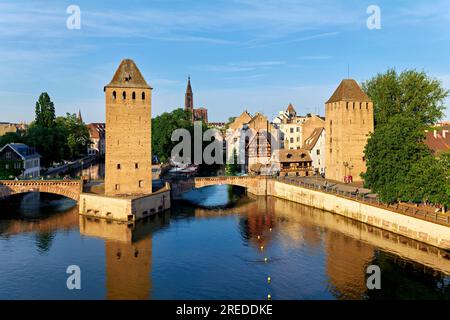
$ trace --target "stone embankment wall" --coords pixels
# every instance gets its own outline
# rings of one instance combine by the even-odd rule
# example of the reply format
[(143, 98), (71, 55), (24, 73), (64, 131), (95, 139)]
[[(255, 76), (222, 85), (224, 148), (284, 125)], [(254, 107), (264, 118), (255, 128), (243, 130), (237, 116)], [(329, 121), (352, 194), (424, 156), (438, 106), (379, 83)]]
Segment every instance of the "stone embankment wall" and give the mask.
[(450, 249), (450, 228), (446, 226), (401, 214), (388, 210), (342, 197), (335, 195), (284, 183), (276, 180), (268, 179), (267, 188), (267, 195), (272, 196), (299, 203), (316, 208), (334, 213), (386, 230), (447, 250)]

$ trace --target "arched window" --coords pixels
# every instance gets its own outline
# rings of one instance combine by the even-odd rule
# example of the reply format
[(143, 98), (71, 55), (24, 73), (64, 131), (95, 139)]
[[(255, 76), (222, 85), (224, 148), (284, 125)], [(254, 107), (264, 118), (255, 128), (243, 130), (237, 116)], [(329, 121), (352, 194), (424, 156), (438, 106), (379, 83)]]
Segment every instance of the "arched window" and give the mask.
[(136, 98), (136, 94), (134, 91), (132, 94), (132, 99), (135, 100)]
[(122, 99), (124, 99), (125, 101), (126, 97), (126, 93), (124, 90), (122, 94)]
[(142, 92), (142, 100), (145, 100), (145, 92)]
[(112, 96), (114, 101), (116, 98), (116, 91), (113, 91)]

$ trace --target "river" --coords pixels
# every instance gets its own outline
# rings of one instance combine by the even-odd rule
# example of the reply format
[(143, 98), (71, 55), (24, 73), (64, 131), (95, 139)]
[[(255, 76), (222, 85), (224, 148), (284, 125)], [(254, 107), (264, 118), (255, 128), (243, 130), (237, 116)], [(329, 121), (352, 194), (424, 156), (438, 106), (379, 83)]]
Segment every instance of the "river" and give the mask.
[[(192, 191), (180, 202), (175, 202), (170, 211), (151, 217), (132, 226), (78, 216), (76, 203), (69, 199), (54, 195), (34, 193), (13, 196), (0, 204), (0, 299), (267, 299), (268, 295), (275, 299), (450, 299), (450, 259), (447, 252), (326, 212), (276, 198), (252, 198), (239, 189), (225, 186), (215, 186)], [(378, 265), (381, 270), (381, 290), (368, 290), (366, 284), (368, 265)], [(66, 284), (68, 276), (66, 270), (69, 265), (78, 265), (81, 271), (81, 290), (68, 290)]]

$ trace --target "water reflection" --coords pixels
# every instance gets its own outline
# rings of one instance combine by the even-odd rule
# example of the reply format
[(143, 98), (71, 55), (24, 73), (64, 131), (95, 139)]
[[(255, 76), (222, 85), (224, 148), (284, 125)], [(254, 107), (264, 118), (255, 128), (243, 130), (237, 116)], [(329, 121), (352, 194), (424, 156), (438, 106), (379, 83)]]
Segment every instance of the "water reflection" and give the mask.
[(106, 295), (106, 299), (130, 299), (139, 300), (151, 298), (151, 277), (152, 255), (152, 233), (165, 226), (169, 223), (169, 213), (165, 212), (148, 218), (133, 225), (108, 221), (101, 219), (94, 219), (80, 216), (80, 233), (83, 235), (105, 239)]
[[(25, 194), (1, 203), (2, 213), (0, 220), (0, 298), (121, 299), (263, 299), (270, 293), (274, 299), (391, 299), (450, 298), (449, 286), (450, 260), (447, 252), (337, 215), (276, 198), (249, 198), (224, 186), (213, 190), (207, 206), (214, 204), (214, 208), (195, 205), (196, 198), (204, 206), (206, 197), (192, 197), (194, 203), (176, 202), (170, 212), (154, 216), (133, 225), (79, 216), (74, 201), (60, 197), (44, 194)], [(72, 263), (81, 265), (84, 274), (83, 290), (78, 292), (68, 291), (63, 285), (66, 279), (65, 268)], [(366, 290), (366, 267), (372, 264), (379, 265), (382, 271), (382, 290)], [(33, 288), (29, 288), (29, 280), (34, 282)], [(266, 279), (269, 275), (272, 280), (269, 285)], [(232, 208), (226, 203), (232, 199)]]

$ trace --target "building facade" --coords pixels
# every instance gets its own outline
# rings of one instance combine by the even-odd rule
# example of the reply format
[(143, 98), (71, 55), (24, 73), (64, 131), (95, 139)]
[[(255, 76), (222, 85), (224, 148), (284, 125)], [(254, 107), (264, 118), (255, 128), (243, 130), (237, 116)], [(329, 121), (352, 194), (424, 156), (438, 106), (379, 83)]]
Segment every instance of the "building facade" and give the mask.
[(106, 107), (106, 142), (105, 165), (105, 195), (132, 195), (151, 194), (152, 188), (151, 118), (151, 97), (152, 89), (146, 82), (133, 60), (123, 59), (109, 84), (104, 87)]
[(312, 160), (312, 166), (314, 170), (314, 173), (324, 175), (325, 173), (325, 154), (326, 148), (325, 150), (326, 136), (325, 130), (322, 126), (321, 128), (316, 128), (310, 136), (305, 140), (304, 149), (309, 152), (309, 154)]
[(326, 135), (326, 178), (339, 181), (344, 181), (346, 177), (351, 176), (353, 181), (362, 181), (360, 174), (366, 171), (366, 165), (364, 155), (364, 149), (368, 139), (369, 134), (374, 130), (373, 102), (362, 90), (356, 81), (352, 79), (345, 79), (340, 84), (331, 97), (325, 104), (325, 114), (326, 123), (325, 127)]
[(14, 133), (21, 130), (26, 130), (28, 127), (29, 126), (25, 123), (24, 122), (20, 123), (14, 123), (4, 122), (0, 122), (0, 136), (2, 136), (8, 133)]
[(37, 179), (40, 175), (40, 160), (41, 156), (36, 152), (34, 148), (31, 148), (24, 144), (20, 143), (12, 143), (6, 145), (0, 149), (0, 164), (5, 171), (21, 173), (15, 176), (26, 179)]
[(309, 176), (313, 173), (312, 160), (307, 150), (301, 149), (283, 149), (278, 151), (278, 156), (273, 160), (278, 166), (278, 171), (280, 176)]
[(92, 155), (103, 156), (105, 155), (105, 132), (106, 132), (104, 123), (91, 123), (87, 125), (87, 126), (89, 133), (90, 139), (92, 143), (88, 148), (88, 155)]

